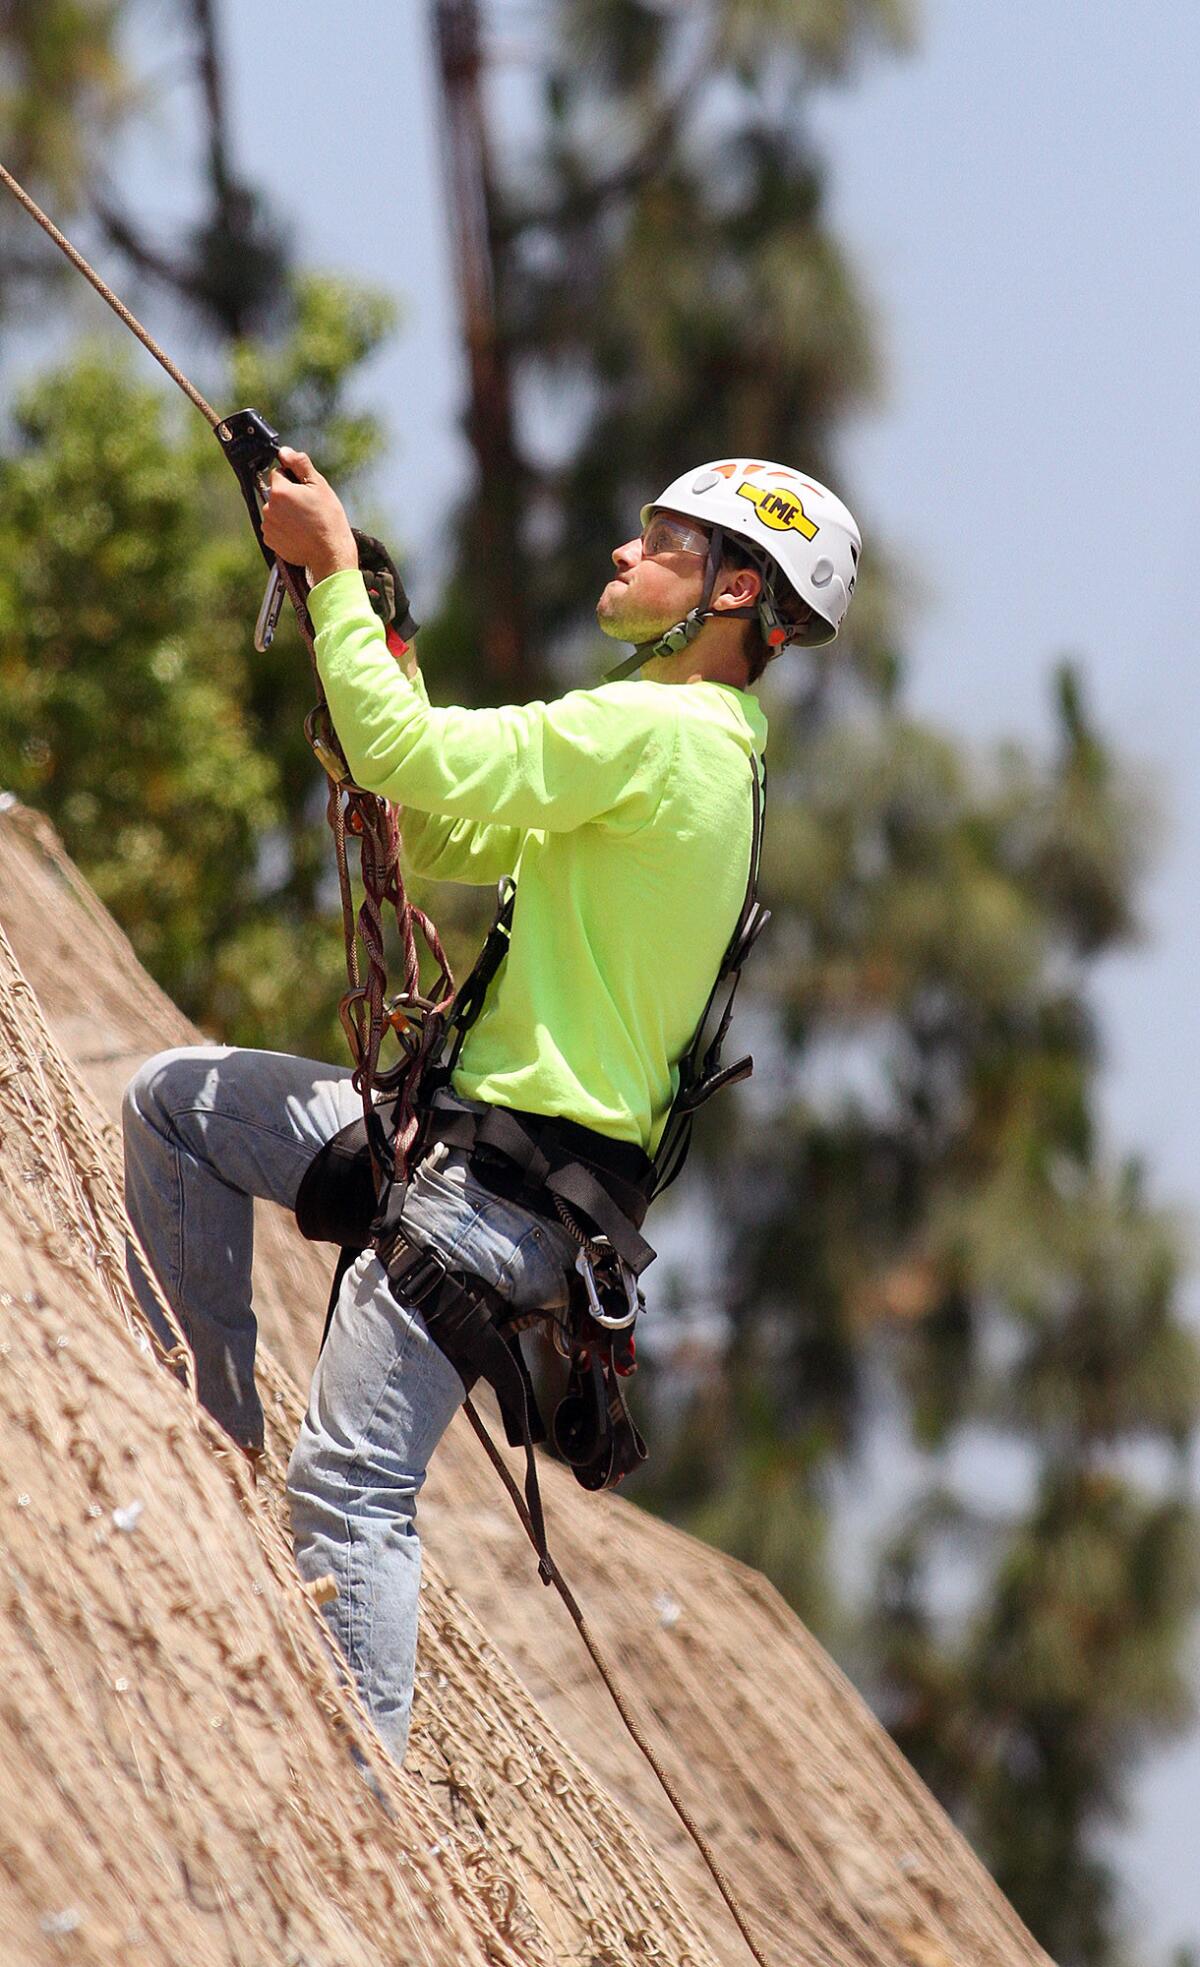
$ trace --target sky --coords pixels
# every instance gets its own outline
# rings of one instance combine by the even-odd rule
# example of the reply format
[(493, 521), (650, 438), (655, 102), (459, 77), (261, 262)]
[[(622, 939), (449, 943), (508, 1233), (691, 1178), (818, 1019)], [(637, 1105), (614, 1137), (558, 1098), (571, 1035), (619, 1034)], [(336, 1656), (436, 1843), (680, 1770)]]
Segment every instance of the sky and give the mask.
[[(1200, 533), (1200, 482), (1195, 459), (1200, 378), (1200, 120), (1200, 12), (1183, 0), (1145, 0), (1135, 12), (1098, 0), (1055, 7), (927, 0), (916, 54), (876, 65), (858, 87), (823, 99), (816, 122), (831, 169), (831, 213), (876, 299), (890, 374), (884, 404), (855, 427), (842, 451), (852, 484), (925, 593), (907, 636), (909, 703), (979, 742), (1047, 734), (1049, 671), (1063, 652), (1080, 657), (1094, 716), (1136, 769), (1161, 816), (1158, 855), (1145, 898), (1143, 947), (1107, 964), (1096, 992), (1106, 1052), (1102, 1103), (1113, 1152), (1145, 1151), (1157, 1198), (1200, 1220), (1200, 1073), (1191, 990), (1200, 969), (1200, 594), (1187, 541)], [(1116, 1846), (1141, 1931), (1158, 1951), (1200, 1936), (1200, 1737), (1154, 1759), (1135, 1789), (1135, 1818)]]
[[(823, 91), (812, 117), (829, 168), (831, 213), (876, 310), (888, 381), (881, 401), (845, 434), (843, 484), (865, 527), (902, 559), (915, 595), (907, 641), (910, 706), (982, 746), (1008, 735), (1049, 741), (1051, 668), (1064, 652), (1080, 657), (1095, 718), (1137, 768), (1162, 817), (1158, 858), (1146, 894), (1144, 946), (1107, 964), (1097, 990), (1106, 1045), (1102, 1108), (1113, 1152), (1145, 1151), (1156, 1196), (1200, 1219), (1200, 1078), (1189, 990), (1200, 969), (1196, 892), (1200, 882), (1200, 600), (1187, 541), (1200, 535), (1200, 481), (1195, 466), (1200, 284), (1200, 11), (1191, 0), (1072, 0), (1054, 7), (1018, 0), (926, 0), (913, 53), (871, 61), (853, 87)], [(414, 604), (435, 588), (441, 520), (470, 467), (458, 423), (463, 382), (448, 254), (424, 0), (288, 1), (288, 9), (242, 0), (222, 10), (236, 159), (291, 220), (301, 259), (391, 288), (404, 303), (404, 329), (370, 374), (370, 397), (386, 401), (394, 443), (380, 498), (415, 566)], [(1200, 1865), (1195, 1861), (1200, 1735), (1149, 1768), (1117, 1848), (1149, 1959), (1200, 1933)], [(172, 114), (131, 151), (121, 182), (141, 212), (176, 213), (188, 147)], [(520, 100), (523, 54), (535, 42), (537, 5), (504, 0), (502, 107)]]

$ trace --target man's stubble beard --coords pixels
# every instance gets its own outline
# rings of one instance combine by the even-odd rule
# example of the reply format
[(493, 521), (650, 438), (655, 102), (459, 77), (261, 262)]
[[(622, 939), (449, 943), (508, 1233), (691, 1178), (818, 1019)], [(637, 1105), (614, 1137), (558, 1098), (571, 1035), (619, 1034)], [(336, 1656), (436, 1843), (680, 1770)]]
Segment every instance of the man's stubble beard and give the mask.
[[(628, 599), (627, 591), (617, 583), (609, 582), (603, 591), (596, 608), (597, 623), (602, 633), (609, 638), (639, 646), (656, 640), (672, 625), (674, 621), (648, 617), (634, 605), (622, 607), (622, 602)], [(605, 600), (613, 586), (619, 587), (609, 608), (605, 610)]]

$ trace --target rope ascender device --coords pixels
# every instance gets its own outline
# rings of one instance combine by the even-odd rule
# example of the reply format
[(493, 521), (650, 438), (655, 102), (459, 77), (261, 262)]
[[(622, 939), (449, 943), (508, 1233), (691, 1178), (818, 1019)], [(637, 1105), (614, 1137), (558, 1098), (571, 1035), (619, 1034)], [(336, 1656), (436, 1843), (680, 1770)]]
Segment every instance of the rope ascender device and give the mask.
[[(754, 1960), (768, 1967), (735, 1893), (690, 1808), (656, 1753), (547, 1546), (533, 1445), (547, 1435), (506, 1304), (483, 1279), (459, 1275), (435, 1251), (408, 1243), (400, 1220), (409, 1173), (436, 1143), (467, 1151), (490, 1187), (558, 1219), (579, 1246), (570, 1309), (551, 1335), (568, 1363), (567, 1388), (554, 1416), (554, 1443), (586, 1489), (613, 1487), (647, 1454), (619, 1384), (635, 1365), (634, 1326), (644, 1303), (638, 1280), (655, 1253), (639, 1232), (650, 1201), (677, 1177), (686, 1155), (694, 1113), (715, 1091), (752, 1071), (749, 1057), (722, 1068), (721, 1055), (742, 965), (770, 914), (756, 901), (764, 786), (752, 759), (753, 824), (749, 879), (742, 909), (690, 1049), (680, 1063), (678, 1089), (655, 1158), (571, 1123), (494, 1107), (482, 1116), (438, 1101), (509, 945), (515, 884), (502, 882), (496, 917), (474, 968), (458, 992), (434, 924), (405, 894), (396, 808), (355, 784), (333, 726), (317, 667), (305, 569), (277, 560), (263, 537), (261, 516), (270, 474), (280, 466), (280, 437), (255, 409), (221, 416), (1, 163), (0, 180), (205, 417), (234, 473), (270, 577), (255, 629), (255, 647), (268, 648), (287, 598), (312, 665), (317, 700), (305, 722), (306, 737), (328, 780), (326, 815), (334, 841), (348, 982), (339, 1006), (364, 1115), (320, 1150), (301, 1182), (296, 1218), (305, 1236), (341, 1247), (329, 1312), (348, 1261), (373, 1242), (394, 1288), (415, 1307), (465, 1382), (467, 1417), (507, 1488), (534, 1549), (543, 1582), (555, 1586), (631, 1734), (701, 1855)], [(395, 656), (403, 655), (415, 631), (396, 569), (378, 539), (355, 531), (365, 586)], [(510, 1445), (524, 1447), (527, 1477), (523, 1496), (468, 1396), (481, 1376), (496, 1392)], [(397, 924), (403, 970), (401, 989), (389, 995), (383, 924), (389, 911)], [(357, 842), (362, 900), (355, 909), (347, 839)], [(436, 981), (421, 991), (418, 932), (432, 959)], [(380, 1050), (389, 1031), (398, 1041), (399, 1059), (384, 1067)]]

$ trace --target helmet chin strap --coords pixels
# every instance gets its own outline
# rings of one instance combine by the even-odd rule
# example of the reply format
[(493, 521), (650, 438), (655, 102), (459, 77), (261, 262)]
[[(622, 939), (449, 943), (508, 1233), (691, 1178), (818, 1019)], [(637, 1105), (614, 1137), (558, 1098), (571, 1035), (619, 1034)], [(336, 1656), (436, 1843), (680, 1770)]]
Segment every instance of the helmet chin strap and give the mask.
[[(724, 549), (724, 530), (715, 525), (711, 532), (705, 566), (704, 585), (700, 601), (683, 619), (664, 632), (657, 640), (636, 645), (631, 655), (605, 674), (605, 681), (620, 680), (656, 656), (673, 655), (686, 648), (696, 639), (704, 625), (716, 612), (710, 605)], [(753, 609), (721, 611), (727, 615), (748, 617), (755, 613)]]

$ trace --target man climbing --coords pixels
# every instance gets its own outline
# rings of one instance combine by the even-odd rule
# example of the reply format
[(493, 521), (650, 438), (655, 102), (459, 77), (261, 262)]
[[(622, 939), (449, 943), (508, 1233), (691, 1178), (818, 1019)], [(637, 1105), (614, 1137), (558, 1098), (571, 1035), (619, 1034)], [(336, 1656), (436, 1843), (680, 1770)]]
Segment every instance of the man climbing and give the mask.
[[(297, 1561), (306, 1579), (333, 1576), (338, 1594), (325, 1613), (384, 1740), (399, 1760), (407, 1740), (415, 1659), (420, 1552), (414, 1513), (429, 1459), (477, 1367), (462, 1334), (478, 1347), (512, 1317), (562, 1321), (580, 1254), (580, 1223), (635, 1299), (640, 1224), (680, 1073), (745, 901), (766, 722), (750, 687), (780, 649), (834, 639), (854, 588), (861, 541), (850, 513), (825, 487), (772, 463), (725, 461), (683, 475), (642, 515), (642, 534), (619, 548), (595, 612), (603, 633), (636, 646), (608, 683), (549, 702), (482, 710), (431, 707), (411, 647), (398, 665), (367, 595), (349, 522), (333, 490), (303, 454), (284, 449), (263, 516), (264, 537), (280, 558), (308, 568), (318, 664), (340, 742), (357, 784), (402, 806), (405, 861), (416, 872), (476, 884), (518, 875), (507, 953), (430, 1113), (419, 1163), (374, 1240), (346, 1270), (287, 1477)], [(350, 1070), (270, 1053), (201, 1046), (161, 1054), (142, 1067), (125, 1096), (126, 1188), (130, 1219), (194, 1350), (200, 1398), (233, 1437), (252, 1453), (263, 1445), (263, 1414), (254, 1385), (255, 1323), (251, 1308), (252, 1197), (293, 1206), (315, 1155), (363, 1112)], [(153, 1317), (153, 1298), (132, 1259), (134, 1284)]]

